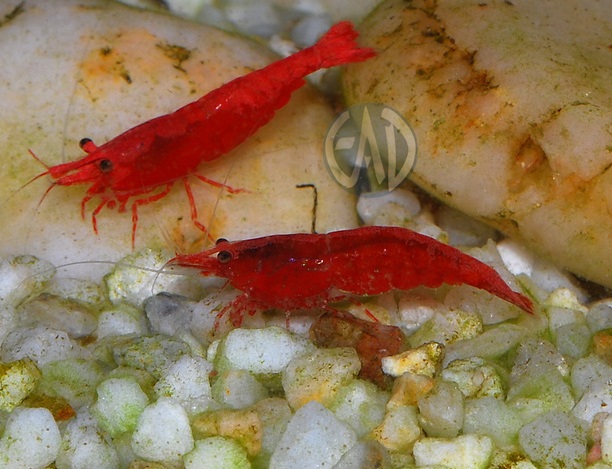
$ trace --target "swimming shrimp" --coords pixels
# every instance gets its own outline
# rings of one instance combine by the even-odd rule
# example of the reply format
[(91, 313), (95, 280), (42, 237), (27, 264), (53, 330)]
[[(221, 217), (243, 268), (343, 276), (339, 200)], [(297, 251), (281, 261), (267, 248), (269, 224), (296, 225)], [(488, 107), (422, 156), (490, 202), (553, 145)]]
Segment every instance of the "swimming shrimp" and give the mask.
[[(197, 219), (197, 209), (188, 179), (192, 175), (213, 186), (226, 188), (231, 192), (237, 191), (196, 172), (201, 163), (217, 159), (236, 147), (273, 118), (275, 111), (287, 104), (292, 93), (305, 84), (304, 77), (317, 70), (353, 62), (364, 61), (376, 54), (372, 49), (359, 47), (355, 41), (358, 35), (351, 22), (340, 22), (335, 25), (314, 45), (228, 83), (170, 114), (160, 116), (130, 129), (99, 147), (89, 139), (81, 139), (80, 146), (88, 154), (79, 160), (50, 167), (29, 182), (48, 175), (54, 180), (43, 196), (41, 202), (53, 187), (91, 184), (81, 202), (81, 216), (85, 218), (86, 204), (97, 196), (100, 201), (92, 212), (93, 231), (98, 234), (97, 216), (104, 207), (124, 212), (130, 204), (132, 215), (132, 247), (134, 247), (138, 217), (138, 207), (160, 200), (168, 194), (176, 181), (182, 181), (189, 199), (191, 218), (198, 228), (206, 233), (206, 229)], [(34, 159), (41, 160), (30, 150)]]
[(169, 261), (169, 265), (178, 265), (198, 269), (202, 275), (226, 278), (229, 284), (243, 293), (221, 311), (219, 317), (229, 310), (232, 325), (240, 326), (244, 313), (254, 314), (257, 310), (276, 309), (285, 311), (306, 310), (317, 308), (328, 309), (328, 305), (353, 295), (362, 296), (381, 294), (393, 290), (407, 290), (419, 286), (435, 288), (445, 283), (451, 285), (466, 284), (489, 292), (521, 308), (529, 313), (533, 313), (533, 305), (529, 298), (510, 289), (494, 269), (455, 248), (405, 228), (395, 227), (368, 226), (322, 234), (298, 234), (276, 235), (234, 242), (219, 240), (216, 246), (197, 254), (179, 255)]

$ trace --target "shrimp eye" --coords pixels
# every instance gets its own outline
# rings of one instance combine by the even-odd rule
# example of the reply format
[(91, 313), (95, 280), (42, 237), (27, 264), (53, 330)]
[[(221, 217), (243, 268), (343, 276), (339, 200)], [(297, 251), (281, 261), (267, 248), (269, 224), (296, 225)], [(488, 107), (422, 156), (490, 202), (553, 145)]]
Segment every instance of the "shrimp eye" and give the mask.
[(98, 165), (99, 169), (103, 172), (108, 172), (112, 170), (113, 165), (111, 160), (107, 159), (103, 159), (99, 161)]
[(222, 243), (227, 243), (228, 241), (228, 240), (224, 238), (220, 238), (216, 240), (215, 245), (218, 245)]
[(89, 138), (84, 138), (80, 140), (79, 145), (81, 149), (85, 149), (83, 148), (89, 144), (93, 141)]
[(232, 258), (232, 254), (228, 251), (222, 250), (224, 251), (219, 251), (217, 255), (217, 259), (221, 264), (225, 264), (229, 262)]

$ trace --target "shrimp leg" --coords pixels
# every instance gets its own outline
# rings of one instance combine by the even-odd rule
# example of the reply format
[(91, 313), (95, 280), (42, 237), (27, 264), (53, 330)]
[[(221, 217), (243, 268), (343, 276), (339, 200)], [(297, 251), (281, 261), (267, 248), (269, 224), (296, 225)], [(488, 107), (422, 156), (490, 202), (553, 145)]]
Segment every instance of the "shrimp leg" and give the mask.
[(154, 202), (163, 198), (169, 193), (172, 188), (173, 184), (167, 184), (163, 190), (159, 193), (155, 195), (133, 201), (131, 206), (132, 216), (132, 249), (135, 245), (135, 235), (138, 222), (138, 214), (137, 210), (139, 205), (145, 205)]

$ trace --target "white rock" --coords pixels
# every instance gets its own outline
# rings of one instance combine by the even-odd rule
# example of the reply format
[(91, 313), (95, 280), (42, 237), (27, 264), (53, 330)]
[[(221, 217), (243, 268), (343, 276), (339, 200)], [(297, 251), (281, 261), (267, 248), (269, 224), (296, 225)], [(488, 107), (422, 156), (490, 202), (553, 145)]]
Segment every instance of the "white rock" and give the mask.
[(406, 223), (411, 221), (421, 210), (421, 206), (417, 197), (411, 192), (402, 189), (398, 189), (388, 193), (375, 193), (360, 196), (357, 203), (357, 210), (360, 217), (366, 224), (375, 225), (389, 225), (406, 226)]
[(148, 406), (141, 415), (132, 437), (132, 447), (136, 455), (150, 461), (165, 461), (169, 462), (178, 461), (185, 454), (192, 450), (194, 446), (194, 442), (187, 414), (181, 406), (168, 398), (163, 398)]
[(51, 279), (55, 275), (56, 271), (54, 266), (48, 262), (28, 255), (19, 255), (0, 260), (0, 301), (3, 305), (15, 307), (29, 296), (40, 289), (44, 283)]
[(160, 380), (156, 383), (154, 389), (158, 397), (168, 397), (174, 399), (185, 407), (190, 412), (200, 412), (206, 409), (209, 404), (212, 397), (209, 379), (209, 374), (213, 371), (213, 366), (203, 358), (184, 355), (166, 369)]
[(497, 248), (507, 269), (514, 275), (519, 275), (521, 274), (530, 275), (533, 268), (533, 259), (534, 255), (522, 245), (515, 241), (510, 239), (506, 239), (497, 244)]
[(18, 322), (18, 318), (15, 309), (11, 306), (2, 305), (0, 308), (0, 346), (3, 343), (7, 335), (17, 326)]
[(440, 381), (429, 394), (423, 397), (418, 401), (419, 414), (419, 420), (423, 429), (427, 435), (432, 437), (451, 438), (457, 436), (463, 425), (464, 417), (463, 396), (457, 385), (451, 382)]
[(519, 443), (522, 449), (533, 462), (544, 467), (584, 467), (586, 463), (586, 434), (580, 429), (575, 421), (566, 413), (555, 411), (551, 411), (540, 416), (531, 422), (522, 427), (519, 433)]
[(6, 363), (0, 363), (0, 411), (5, 412), (9, 412), (22, 403), (24, 399), (34, 391), (41, 378), (41, 372), (31, 359), (27, 358), (14, 362)]
[(361, 363), (354, 348), (344, 347), (343, 348), (321, 349), (299, 356), (290, 361), (282, 374), (282, 383), (286, 398), (289, 404), (293, 409), (297, 409), (311, 401), (317, 401), (326, 404), (334, 397), (341, 387), (348, 385), (357, 375), (361, 367)]
[(68, 359), (56, 361), (49, 363), (42, 368), (43, 378), (39, 384), (39, 389), (45, 394), (63, 396), (74, 410), (91, 404), (95, 396), (95, 391), (97, 386), (104, 378), (105, 371), (102, 365), (98, 362), (94, 360), (87, 360), (83, 358), (68, 358)]
[(612, 407), (612, 380), (606, 381), (594, 382), (588, 389), (572, 410), (572, 414), (583, 421), (591, 423), (596, 414), (603, 412), (608, 412)]
[(593, 385), (599, 386), (599, 383), (612, 383), (612, 367), (606, 363), (600, 358), (595, 355), (590, 355), (587, 357), (579, 360), (574, 363), (571, 370), (571, 383), (575, 395), (579, 398)]
[(119, 305), (117, 308), (105, 311), (100, 314), (98, 318), (98, 323), (96, 333), (98, 340), (109, 336), (130, 335), (128, 334), (142, 335), (147, 333), (146, 321), (139, 311), (131, 308), (126, 305)]
[(355, 445), (346, 453), (342, 457), (338, 463), (332, 469), (360, 469), (383, 468), (391, 467), (389, 456), (382, 445), (368, 441), (364, 442), (360, 442)]
[(506, 404), (504, 400), (491, 397), (485, 397), (466, 400), (463, 432), (467, 434), (485, 434), (490, 437), (498, 448), (510, 447), (515, 443), (519, 430), (524, 423), (516, 409)]
[(363, 437), (371, 432), (373, 428), (381, 423), (385, 414), (385, 408), (389, 399), (389, 395), (370, 382), (358, 379), (356, 379), (340, 390), (329, 407), (337, 418), (346, 423), (354, 430), (359, 438)]
[(184, 456), (185, 469), (199, 469), (208, 467), (218, 469), (250, 469), (251, 465), (247, 457), (247, 454), (244, 448), (233, 439), (216, 436), (196, 441), (194, 450)]
[(577, 296), (576, 292), (568, 288), (558, 287), (553, 291), (545, 301), (545, 306), (557, 307), (575, 310), (583, 314), (588, 313), (588, 308), (581, 303)]
[(268, 397), (268, 391), (254, 376), (245, 370), (235, 369), (229, 369), (221, 374), (214, 383), (211, 390), (213, 398), (218, 402), (233, 409), (242, 409), (254, 405), (259, 401)]
[(98, 420), (100, 427), (113, 437), (117, 437), (123, 433), (134, 430), (139, 417), (149, 403), (148, 397), (142, 390), (137, 382), (131, 378), (110, 378), (102, 382), (97, 388), (97, 401), (92, 407), (92, 413)]
[(196, 276), (182, 276), (163, 273), (163, 269), (168, 259), (173, 256), (167, 249), (155, 250), (146, 248), (132, 253), (121, 259), (104, 279), (108, 292), (109, 299), (115, 304), (126, 302), (131, 305), (140, 308), (146, 299), (162, 291), (172, 293), (188, 295), (197, 295), (199, 288)]
[(535, 465), (526, 457), (515, 453), (517, 452), (497, 450), (494, 454), (492, 459), (489, 464), (489, 467), (509, 469), (537, 469)]
[(253, 373), (280, 373), (294, 357), (314, 349), (311, 343), (303, 338), (292, 334), (283, 328), (275, 327), (269, 327), (264, 329), (235, 329), (228, 334), (222, 343), (221, 356), (217, 356), (218, 366), (243, 369)]
[(269, 469), (294, 469), (298, 467), (310, 468), (323, 467), (333, 467), (340, 459), (357, 441), (356, 435), (351, 429), (341, 422), (328, 410), (320, 404), (313, 401), (301, 407), (294, 415), (290, 421), (273, 454), (270, 461)]
[(408, 336), (412, 335), (416, 331), (424, 324), (432, 318), (436, 312), (443, 308), (441, 304), (430, 298), (423, 296), (416, 296), (404, 294), (399, 297), (398, 304), (398, 314), (400, 318), (400, 322), (398, 326), (405, 330)]
[(112, 350), (113, 358), (117, 364), (140, 369), (145, 369), (159, 379), (168, 367), (182, 356), (190, 353), (190, 349), (188, 344), (181, 340), (161, 335), (147, 336), (133, 338), (129, 341), (122, 341), (116, 344)]
[(69, 422), (63, 434), (61, 449), (56, 460), (56, 465), (58, 469), (89, 469), (94, 467), (101, 469), (119, 469), (119, 459), (115, 448), (109, 444), (99, 431), (95, 420), (85, 408), (78, 413), (76, 417)]
[[(523, 241), (530, 248), (566, 268), (612, 288), (612, 262), (610, 209), (612, 180), (609, 128), (612, 122), (612, 102), (609, 91), (610, 59), (608, 51), (612, 10), (604, 0), (588, 0), (524, 2), (494, 2), (482, 8), (480, 0), (456, 0), (407, 2), (394, 0), (376, 9), (362, 24), (364, 42), (380, 49), (377, 58), (351, 68), (343, 76), (348, 103), (375, 102), (391, 104), (409, 119), (418, 140), (418, 155), (411, 179), (435, 197)], [(432, 33), (423, 37), (424, 29)]]
[(389, 409), (385, 415), (382, 423), (372, 431), (372, 437), (388, 450), (394, 452), (406, 452), (411, 450), (413, 445), (422, 434), (422, 430), (419, 424), (418, 417), (418, 410), (416, 406), (400, 405)]
[(411, 347), (416, 347), (426, 343), (436, 342), (445, 346), (461, 340), (465, 340), (477, 337), (482, 333), (483, 329), (482, 319), (477, 313), (461, 309), (449, 308), (443, 307), (435, 314), (430, 321), (408, 338)]
[(229, 20), (233, 23), (239, 25), (240, 29), (248, 34), (259, 35), (259, 36), (268, 37), (280, 31), (282, 27), (281, 22), (281, 17), (275, 8), (268, 2), (260, 0), (252, 0), (248, 2), (231, 4), (233, 3), (228, 1), (228, 6), (224, 9)]
[(456, 360), (448, 364), (441, 374), (442, 379), (456, 383), (463, 394), (467, 398), (493, 397), (503, 399), (504, 393), (503, 382), (495, 367), (484, 360), (476, 357), (472, 357), (464, 360)]
[(16, 408), (8, 418), (0, 444), (0, 466), (6, 469), (42, 469), (54, 461), (60, 448), (61, 436), (57, 425), (50, 411), (44, 408)]
[(258, 414), (262, 424), (262, 438), (261, 442), (262, 448), (262, 453), (269, 458), (285, 431), (288, 423), (292, 416), (290, 408), (286, 400), (281, 398), (270, 398), (259, 401), (253, 408)]
[(205, 4), (210, 3), (209, 0), (169, 0), (166, 4), (172, 13), (176, 14), (180, 16), (189, 17), (193, 17), (197, 16), (202, 9)]
[(497, 239), (497, 232), (492, 228), (460, 211), (443, 205), (436, 209), (435, 216), (436, 223), (442, 230), (448, 234), (449, 244), (456, 246), (481, 246), (487, 243), (488, 239)]
[(23, 358), (28, 357), (35, 361), (39, 367), (51, 362), (68, 358), (78, 357), (81, 353), (81, 348), (77, 343), (70, 339), (67, 333), (49, 328), (44, 326), (29, 328), (23, 328), (15, 329), (12, 333), (8, 335), (2, 345), (1, 351), (2, 361), (14, 361)]
[[(81, 303), (91, 307), (97, 307), (106, 300), (106, 294), (102, 286), (98, 283), (78, 278), (70, 277), (65, 277), (59, 275), (55, 277), (46, 285), (45, 292), (54, 295)], [(69, 266), (59, 270), (59, 274), (65, 269), (79, 266)]]
[(443, 365), (445, 365), (456, 359), (463, 359), (475, 356), (486, 358), (493, 358), (501, 355), (519, 343), (521, 339), (528, 335), (529, 331), (522, 327), (511, 324), (504, 324), (488, 330), (475, 338), (456, 342), (449, 344), (446, 348), (446, 353)]
[(493, 450), (492, 440), (486, 436), (468, 435), (463, 435), (452, 439), (430, 438), (425, 438), (416, 442), (413, 449), (413, 453), (417, 466), (440, 465), (452, 469), (481, 469), (485, 468)]
[(335, 20), (344, 19), (350, 19), (356, 22), (359, 22), (372, 11), (382, 0), (364, 0), (359, 2), (355, 2), (350, 0), (321, 0), (320, 3), (324, 5), (325, 11), (329, 12)]
[(427, 342), (420, 346), (406, 351), (399, 354), (383, 357), (381, 361), (382, 370), (386, 374), (394, 377), (398, 377), (408, 372), (433, 377), (439, 367), (444, 356), (444, 346), (437, 342)]
[(291, 38), (298, 46), (303, 47), (309, 46), (315, 43), (332, 25), (332, 21), (328, 14), (322, 14), (318, 15), (309, 15), (299, 20), (291, 30)]
[(592, 304), (587, 315), (587, 324), (593, 333), (606, 329), (612, 329), (612, 298), (608, 298)]
[(75, 339), (83, 338), (90, 335), (96, 329), (96, 318), (92, 311), (81, 303), (72, 300), (51, 295), (45, 293), (23, 304), (18, 308), (19, 322), (21, 326), (31, 326), (44, 325), (56, 330), (60, 330), (66, 332), (70, 338)]

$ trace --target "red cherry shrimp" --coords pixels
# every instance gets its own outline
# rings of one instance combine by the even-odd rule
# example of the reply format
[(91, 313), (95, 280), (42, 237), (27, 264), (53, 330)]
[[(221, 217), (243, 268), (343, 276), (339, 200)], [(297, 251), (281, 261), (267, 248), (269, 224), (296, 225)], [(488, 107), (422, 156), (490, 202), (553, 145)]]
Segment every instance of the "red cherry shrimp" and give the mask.
[[(81, 216), (85, 217), (86, 205), (96, 197), (98, 201), (91, 215), (93, 230), (98, 233), (97, 216), (105, 207), (123, 212), (130, 208), (132, 217), (132, 247), (134, 247), (138, 220), (138, 207), (161, 200), (169, 193), (175, 182), (179, 181), (183, 183), (189, 201), (191, 219), (197, 227), (206, 233), (206, 228), (198, 220), (197, 208), (189, 181), (191, 176), (216, 187), (223, 187), (230, 192), (241, 192), (198, 173), (204, 170), (203, 164), (217, 159), (242, 143), (273, 118), (275, 112), (287, 104), (293, 92), (305, 84), (304, 77), (320, 69), (366, 60), (376, 55), (372, 49), (358, 46), (356, 40), (358, 33), (350, 22), (345, 21), (336, 24), (314, 45), (260, 69), (231, 81), (172, 113), (160, 116), (133, 127), (98, 147), (89, 138), (81, 139), (80, 146), (87, 155), (78, 160), (49, 167), (30, 181), (49, 175), (53, 181), (41, 198), (41, 202), (53, 187), (86, 184), (90, 185), (81, 201)], [(33, 157), (40, 162), (39, 158), (30, 150)]]
[(435, 288), (443, 284), (454, 285), (466, 284), (486, 291), (515, 305), (533, 315), (533, 303), (528, 297), (511, 289), (493, 268), (451, 246), (405, 228), (376, 226), (366, 226), (359, 228), (332, 232), (325, 234), (293, 234), (275, 235), (232, 242), (221, 240), (213, 247), (197, 254), (179, 255), (170, 260), (168, 264), (196, 269), (204, 276), (222, 277), (242, 294), (221, 310), (219, 317), (229, 311), (232, 325), (239, 326), (245, 313), (252, 314), (259, 310), (276, 309), (287, 312), (299, 310), (330, 309), (329, 305), (353, 295), (358, 296), (376, 295), (395, 290), (408, 290), (420, 286)]

